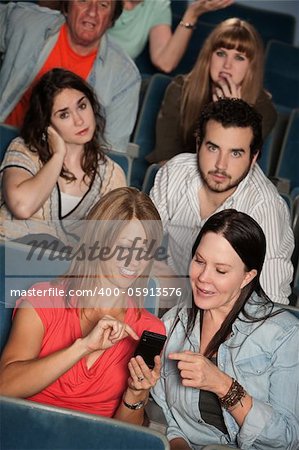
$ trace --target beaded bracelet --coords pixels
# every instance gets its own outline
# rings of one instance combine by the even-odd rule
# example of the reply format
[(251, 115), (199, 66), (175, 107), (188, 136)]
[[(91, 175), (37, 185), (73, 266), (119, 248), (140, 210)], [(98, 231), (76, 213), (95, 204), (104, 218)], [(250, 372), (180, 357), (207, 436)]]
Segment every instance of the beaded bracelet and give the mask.
[(232, 379), (232, 383), (226, 395), (222, 397), (219, 398), (220, 403), (223, 408), (228, 409), (234, 407), (239, 401), (243, 407), (243, 405), (241, 399), (245, 397), (246, 396), (246, 392), (244, 388), (233, 378)]
[(192, 30), (196, 28), (196, 25), (192, 23), (180, 21), (179, 25), (188, 29), (192, 29)]

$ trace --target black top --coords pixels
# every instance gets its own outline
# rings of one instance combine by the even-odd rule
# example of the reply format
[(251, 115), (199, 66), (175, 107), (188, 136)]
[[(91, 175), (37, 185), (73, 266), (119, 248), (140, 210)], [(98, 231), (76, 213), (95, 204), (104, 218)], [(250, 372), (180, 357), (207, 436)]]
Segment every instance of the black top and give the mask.
[[(219, 400), (216, 394), (208, 391), (201, 390), (199, 400), (199, 408), (201, 415), (202, 419), (208, 424), (214, 426), (222, 432), (228, 435), (228, 433), (223, 417), (222, 411)], [(216, 357), (210, 359), (216, 366), (217, 362)]]

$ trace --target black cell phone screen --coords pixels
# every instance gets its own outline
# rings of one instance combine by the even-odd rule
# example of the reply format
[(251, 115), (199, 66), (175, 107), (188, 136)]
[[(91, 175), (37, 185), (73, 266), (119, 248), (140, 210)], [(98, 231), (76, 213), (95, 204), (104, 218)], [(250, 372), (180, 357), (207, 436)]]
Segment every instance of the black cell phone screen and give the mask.
[(143, 333), (135, 351), (134, 356), (141, 355), (148, 367), (151, 369), (154, 367), (154, 357), (160, 354), (163, 348), (164, 344), (166, 340), (166, 336), (158, 333), (154, 333), (146, 330)]

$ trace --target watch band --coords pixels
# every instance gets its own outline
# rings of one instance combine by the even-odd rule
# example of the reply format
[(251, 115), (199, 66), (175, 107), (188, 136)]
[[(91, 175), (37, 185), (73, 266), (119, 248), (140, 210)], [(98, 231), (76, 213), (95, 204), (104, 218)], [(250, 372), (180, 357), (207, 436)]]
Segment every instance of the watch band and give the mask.
[(146, 401), (143, 401), (143, 400), (132, 404), (128, 403), (123, 399), (123, 404), (128, 408), (132, 410), (138, 410), (144, 407), (146, 403)]

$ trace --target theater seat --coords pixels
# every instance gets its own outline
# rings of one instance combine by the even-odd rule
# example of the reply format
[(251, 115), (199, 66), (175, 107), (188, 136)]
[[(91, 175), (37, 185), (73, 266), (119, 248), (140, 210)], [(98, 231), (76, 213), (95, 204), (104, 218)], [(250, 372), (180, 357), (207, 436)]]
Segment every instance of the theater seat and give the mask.
[(132, 171), (131, 185), (140, 189), (141, 190), (146, 171), (149, 165), (145, 158), (154, 149), (156, 136), (156, 121), (164, 96), (165, 90), (172, 79), (168, 76), (160, 74), (156, 74), (151, 79), (144, 98), (142, 106), (136, 126), (132, 142), (140, 147), (137, 157), (133, 160)]
[(16, 128), (6, 124), (0, 123), (0, 161), (2, 161), (6, 150), (11, 141), (19, 135), (19, 130)]
[(169, 450), (169, 445), (165, 437), (147, 428), (128, 424), (112, 419), (102, 417), (39, 404), (24, 400), (1, 397), (0, 408), (1, 450), (119, 450)]
[(207, 23), (213, 24), (215, 25), (228, 18), (235, 17), (248, 21), (257, 29), (260, 34), (265, 45), (266, 46), (269, 40), (275, 39), (287, 43), (293, 44), (295, 36), (296, 24), (296, 19), (293, 15), (250, 6), (245, 5), (237, 2), (234, 2), (233, 4), (226, 8), (213, 11), (203, 14), (203, 20)]
[(274, 103), (285, 106), (289, 108), (299, 108), (299, 47), (279, 41), (272, 40), (268, 43), (265, 55), (265, 72), (264, 83), (265, 87), (272, 95)]

